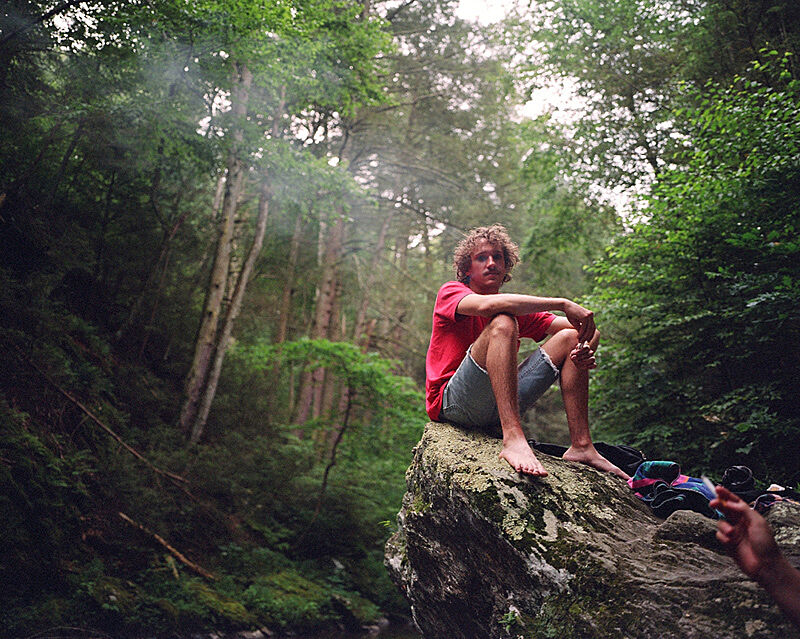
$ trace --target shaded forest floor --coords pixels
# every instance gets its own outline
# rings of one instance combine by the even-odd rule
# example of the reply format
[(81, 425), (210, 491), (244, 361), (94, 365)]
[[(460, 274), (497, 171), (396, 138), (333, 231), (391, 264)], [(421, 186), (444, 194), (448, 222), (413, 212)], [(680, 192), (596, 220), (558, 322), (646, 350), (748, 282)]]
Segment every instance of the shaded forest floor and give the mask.
[(339, 463), (323, 496), (319, 487), (324, 464), (311, 437), (299, 439), (289, 426), (269, 421), (264, 389), (233, 363), (220, 398), (214, 429), (203, 444), (190, 448), (174, 425), (182, 387), (179, 375), (146, 361), (136, 362), (90, 321), (47, 299), (18, 305), (19, 282), (6, 278), (2, 303), (5, 323), (0, 330), (0, 391), (0, 527), (5, 557), (0, 570), (0, 624), (10, 636), (27, 636), (55, 626), (77, 626), (120, 635), (176, 636), (211, 629), (219, 631), (265, 627), (277, 632), (309, 632), (336, 627), (353, 632), (386, 618), (403, 620), (407, 608), (383, 569), (383, 546), (404, 490), (403, 476), (418, 433), (412, 425), (381, 425), (396, 430), (387, 447), (368, 446), (372, 433), (355, 431), (340, 452)]

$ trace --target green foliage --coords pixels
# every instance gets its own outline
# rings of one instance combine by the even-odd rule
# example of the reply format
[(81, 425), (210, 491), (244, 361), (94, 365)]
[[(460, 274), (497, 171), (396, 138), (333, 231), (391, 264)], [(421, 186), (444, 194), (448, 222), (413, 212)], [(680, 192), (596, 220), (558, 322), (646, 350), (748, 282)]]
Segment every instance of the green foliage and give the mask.
[[(0, 44), (0, 358), (2, 510), (10, 560), (2, 566), (2, 621), (16, 635), (79, 622), (112, 632), (144, 635), (241, 628), (264, 623), (288, 629), (335, 623), (354, 627), (376, 618), (378, 610), (406, 610), (383, 568), (382, 548), (389, 531), (377, 522), (394, 519), (404, 488), (404, 471), (425, 420), (421, 395), (400, 370), (422, 379), (430, 297), (443, 271), (432, 258), (449, 250), (454, 236), (431, 241), (434, 219), (465, 225), (516, 201), (507, 190), (501, 202), (482, 187), (500, 184), (521, 153), (504, 145), (517, 131), (511, 120), (513, 82), (496, 55), (472, 49), (483, 29), (456, 18), (454, 2), (420, 2), (388, 10), (392, 23), (352, 0), (319, 0), (260, 4), (236, 1), (62, 4), (13, 1), (0, 17), (3, 38), (22, 23), (31, 28)], [(269, 231), (235, 331), (237, 347), (226, 362), (204, 442), (189, 450), (174, 423), (213, 254), (219, 211), (214, 205), (216, 188), (232, 160), (244, 162), (247, 177), (236, 220), (234, 272), (246, 250), (263, 182), (270, 186)], [(353, 344), (294, 340), (276, 348), (262, 342), (288, 314), (290, 338), (306, 335), (322, 264), (318, 253), (328, 225), (345, 215), (351, 229), (341, 257), (340, 336), (363, 314), (380, 323), (369, 347), (404, 359), (388, 361)], [(293, 423), (294, 405), (303, 374), (325, 369), (335, 399), (329, 411), (301, 425)], [(228, 108), (246, 67), (254, 76), (243, 118)], [(296, 221), (301, 231), (295, 281), (288, 287), (287, 256)], [(219, 578), (205, 582), (158, 540), (163, 540)], [(157, 467), (187, 478), (176, 485), (120, 444), (120, 439)], [(386, 240), (380, 251), (373, 246), (385, 225)], [(368, 309), (360, 310), (363, 292), (373, 295)], [(54, 7), (59, 19), (36, 20)], [(329, 448), (341, 430), (334, 460)], [(277, 303), (287, 293), (289, 309)]]
[[(792, 483), (800, 478), (796, 432), (798, 420), (794, 399), (800, 374), (800, 318), (796, 303), (800, 289), (800, 245), (796, 238), (800, 222), (800, 86), (794, 79), (765, 85), (748, 75), (727, 86), (709, 85), (698, 101), (703, 105), (684, 114), (693, 129), (692, 145), (686, 151), (686, 167), (664, 172), (653, 190), (647, 219), (615, 242), (595, 268), (598, 280), (593, 302), (609, 325), (613, 342), (604, 352), (598, 379), (598, 413), (606, 432), (643, 447), (648, 455), (678, 459), (689, 468), (720, 471), (734, 463), (746, 463), (761, 477)], [(756, 72), (782, 78), (780, 60), (754, 68)]]
[(334, 618), (330, 609), (330, 593), (323, 588), (294, 571), (286, 571), (258, 578), (248, 587), (244, 594), (248, 606), (271, 623), (277, 623), (282, 627), (320, 627)]
[[(0, 400), (0, 531), (4, 542), (4, 558), (0, 566), (0, 583), (15, 585), (4, 595), (22, 601), (35, 596), (42, 583), (61, 582), (60, 572), (64, 564), (76, 551), (64, 555), (63, 551), (77, 537), (81, 528), (80, 516), (89, 499), (87, 482), (94, 470), (92, 457), (85, 451), (68, 449), (66, 454), (56, 455), (51, 448), (31, 426), (27, 415), (12, 410), (4, 400)], [(63, 446), (65, 442), (63, 437), (55, 435), (55, 446)], [(3, 615), (9, 614), (3, 605)]]
[(609, 187), (639, 188), (648, 182), (669, 156), (673, 141), (668, 132), (672, 129), (670, 107), (683, 68), (693, 24), (680, 3), (655, 0), (552, 0), (540, 4), (538, 11), (525, 13), (519, 17), (520, 47), (528, 47), (531, 37), (537, 44), (537, 56), (526, 57), (522, 66), (532, 77), (529, 83), (535, 88), (542, 84), (568, 82), (586, 106), (574, 123), (574, 150), (569, 158), (574, 180), (588, 190), (599, 183)]
[(608, 205), (596, 202), (571, 182), (570, 174), (564, 165), (564, 146), (566, 142), (566, 133), (546, 116), (520, 125), (520, 136), (530, 148), (524, 161), (517, 184), (526, 186), (527, 218), (530, 229), (523, 248), (523, 273), (531, 276), (538, 294), (573, 298), (584, 295), (590, 282), (583, 268), (601, 255), (605, 246), (619, 230), (620, 220), (615, 210)]
[(421, 396), (411, 379), (393, 374), (396, 363), (381, 357), (377, 353), (364, 352), (355, 345), (347, 342), (333, 342), (322, 339), (303, 339), (276, 345), (261, 341), (242, 349), (239, 356), (252, 370), (267, 370), (275, 366), (286, 367), (299, 366), (305, 370), (324, 368), (342, 381), (351, 390), (350, 397), (359, 404), (384, 414), (399, 418), (412, 419), (419, 414)]
[[(573, 150), (565, 159), (571, 168), (573, 182), (581, 184), (588, 191), (602, 185), (607, 189), (641, 195), (662, 170), (682, 161), (680, 141), (693, 138), (694, 130), (674, 112), (687, 105), (694, 109), (702, 94), (681, 89), (686, 83), (699, 90), (708, 80), (726, 84), (745, 72), (752, 62), (767, 63), (769, 50), (798, 54), (800, 42), (800, 9), (792, 0), (771, 2), (755, 10), (752, 0), (550, 0), (538, 3), (536, 12), (523, 10), (508, 25), (509, 36), (524, 53), (519, 69), (532, 89), (564, 83), (580, 98), (580, 117), (573, 119)], [(797, 59), (789, 59), (786, 73), (798, 78)], [(775, 76), (762, 74), (759, 81), (772, 86)]]
[[(376, 523), (396, 515), (403, 489), (403, 473), (422, 424), (420, 396), (405, 379), (394, 379), (391, 363), (349, 345), (320, 342), (288, 344), (282, 355), (262, 344), (232, 358), (230, 378), (259, 376), (277, 360), (284, 366), (324, 365), (352, 385), (354, 398), (378, 396), (372, 417), (356, 416), (341, 446), (340, 462), (331, 480), (321, 514), (313, 519), (322, 466), (313, 438), (301, 442), (292, 433), (293, 427), (264, 420), (227, 429), (207, 444), (188, 450), (174, 427), (161, 423), (158, 416), (175, 396), (147, 371), (112, 362), (108, 343), (93, 326), (57, 308), (28, 312), (39, 321), (27, 328), (40, 336), (32, 353), (23, 332), (3, 331), (4, 392), (32, 413), (27, 414), (0, 401), (0, 527), (9, 549), (1, 569), (3, 627), (16, 634), (59, 625), (83, 625), (120, 633), (164, 633), (190, 630), (251, 628), (258, 625), (290, 629), (321, 629), (334, 622), (355, 628), (375, 620), (381, 609), (404, 609), (382, 566), (382, 546), (389, 531)], [(54, 383), (75, 393), (91, 410), (162, 469), (183, 469), (195, 500), (161, 481), (139, 460), (122, 449), (56, 389)], [(204, 582), (152, 538), (117, 518), (121, 510), (217, 575), (215, 582)], [(234, 398), (243, 410), (256, 412), (249, 402), (263, 396), (263, 389)], [(409, 419), (394, 426), (393, 419), (401, 414)]]
[[(422, 382), (432, 302), (462, 228), (497, 219), (524, 245), (526, 260), (515, 273), (514, 287), (572, 297), (585, 291), (584, 264), (620, 229), (612, 209), (598, 205), (588, 175), (604, 184), (634, 183), (668, 157), (689, 166), (664, 173), (650, 207), (651, 223), (638, 226), (614, 245), (597, 270), (604, 334), (618, 340), (603, 352), (600, 415), (611, 433), (708, 468), (741, 459), (776, 478), (795, 476), (785, 442), (793, 426), (790, 379), (797, 371), (797, 124), (794, 58), (774, 74), (769, 49), (751, 57), (740, 36), (748, 30), (780, 51), (794, 49), (793, 7), (782, 1), (760, 16), (740, 15), (744, 2), (706, 3), (689, 19), (669, 3), (566, 0), (543, 5), (540, 28), (548, 70), (579, 77), (581, 93), (598, 109), (573, 132), (548, 120), (520, 123), (513, 110), (530, 75), (518, 75), (504, 27), (491, 32), (458, 18), (451, 0), (378, 5), (385, 21), (352, 0), (307, 0), (264, 4), (236, 1), (58, 4), (59, 20), (36, 21), (51, 5), (13, 0), (0, 17), (2, 37), (24, 24), (31, 27), (0, 43), (0, 445), (0, 532), (9, 551), (0, 566), (0, 623), (12, 634), (27, 636), (45, 627), (83, 623), (115, 634), (160, 635), (267, 626), (289, 630), (361, 625), (384, 611), (406, 610), (382, 565), (382, 548), (404, 491), (404, 472), (425, 420), (421, 395), (402, 371)], [(247, 176), (236, 220), (232, 273), (241, 264), (265, 180), (271, 195), (268, 229), (201, 445), (189, 449), (174, 424), (211, 264), (219, 211), (214, 205), (219, 180), (233, 161), (245, 163)], [(329, 227), (346, 219), (345, 245), (337, 259), (334, 340), (361, 330), (370, 342), (308, 340)], [(760, 60), (752, 76), (696, 93), (676, 81), (704, 82), (717, 56), (717, 38), (736, 32), (729, 49), (734, 74), (744, 58)], [(294, 417), (306, 375), (325, 375), (320, 414), (300, 425)], [(227, 108), (246, 68), (254, 74), (244, 118)], [(204, 581), (159, 539), (218, 577)], [(118, 441), (159, 467), (187, 479), (173, 484)], [(673, 102), (703, 107), (671, 110)]]

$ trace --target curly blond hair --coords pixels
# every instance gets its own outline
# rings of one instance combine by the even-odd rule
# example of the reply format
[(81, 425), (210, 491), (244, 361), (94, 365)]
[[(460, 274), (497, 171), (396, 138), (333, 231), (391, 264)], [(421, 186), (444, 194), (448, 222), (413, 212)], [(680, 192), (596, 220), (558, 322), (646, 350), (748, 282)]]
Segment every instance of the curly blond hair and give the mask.
[(471, 229), (466, 236), (457, 246), (454, 253), (453, 264), (459, 281), (466, 282), (471, 265), (472, 255), (477, 245), (482, 241), (487, 241), (496, 247), (502, 250), (507, 273), (503, 281), (508, 282), (512, 278), (508, 273), (519, 260), (519, 247), (511, 240), (505, 227), (499, 224), (494, 224), (487, 227), (479, 227)]

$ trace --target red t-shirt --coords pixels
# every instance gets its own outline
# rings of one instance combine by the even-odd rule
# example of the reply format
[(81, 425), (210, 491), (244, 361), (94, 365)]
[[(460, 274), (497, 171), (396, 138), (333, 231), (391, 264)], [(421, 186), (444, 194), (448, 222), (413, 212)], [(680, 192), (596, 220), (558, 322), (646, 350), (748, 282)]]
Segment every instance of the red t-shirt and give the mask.
[[(433, 312), (432, 333), (430, 343), (426, 358), (426, 410), (430, 419), (437, 420), (442, 407), (442, 397), (445, 385), (455, 372), (462, 361), (469, 347), (478, 337), (491, 319), (490, 317), (457, 315), (456, 310), (459, 303), (465, 296), (474, 292), (466, 285), (457, 281), (446, 282), (439, 290)], [(533, 338), (536, 342), (544, 339), (547, 330), (555, 317), (551, 312), (541, 312), (517, 316), (520, 337)]]

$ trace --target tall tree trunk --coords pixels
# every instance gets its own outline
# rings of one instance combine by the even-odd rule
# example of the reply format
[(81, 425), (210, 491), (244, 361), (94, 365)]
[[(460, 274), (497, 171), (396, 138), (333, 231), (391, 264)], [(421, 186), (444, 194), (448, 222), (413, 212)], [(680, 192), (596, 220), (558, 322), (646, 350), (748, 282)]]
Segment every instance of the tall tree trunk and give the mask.
[[(353, 337), (355, 343), (359, 345), (364, 353), (368, 350), (372, 334), (376, 325), (376, 319), (367, 320), (367, 313), (370, 301), (370, 294), (376, 279), (381, 256), (385, 248), (386, 240), (392, 216), (391, 212), (388, 212), (385, 217), (373, 252), (370, 261), (363, 289), (361, 293), (361, 303), (357, 315)], [(346, 385), (342, 385), (338, 406), (338, 413), (342, 414), (350, 404), (351, 398), (351, 389)], [(331, 452), (335, 441), (340, 437), (339, 428), (334, 428), (329, 437), (329, 453)]]
[(245, 292), (249, 279), (262, 248), (269, 211), (271, 196), (270, 188), (265, 179), (261, 187), (258, 216), (252, 243), (238, 277), (216, 346), (213, 362), (203, 394), (197, 417), (193, 425), (190, 438), (190, 445), (198, 442), (202, 435), (216, 391), (225, 355), (229, 346), (233, 329), (234, 323), (240, 312)]
[[(345, 222), (344, 217), (340, 215), (336, 222), (331, 226), (322, 261), (323, 268), (317, 301), (313, 327), (311, 335), (313, 339), (325, 339), (329, 337), (329, 330), (333, 313), (338, 277), (338, 270), (343, 248)], [(315, 411), (318, 416), (321, 397), (321, 385), (324, 380), (324, 369), (319, 368), (308, 376), (304, 376), (297, 411), (296, 423), (304, 424)]]
[(300, 240), (303, 228), (302, 215), (298, 213), (291, 241), (287, 267), (287, 272), (279, 310), (279, 319), (278, 328), (276, 332), (275, 343), (283, 343), (286, 339), (288, 328), (288, 323), (291, 307), (291, 300), (295, 280), (296, 270), (299, 254)]
[(370, 294), (376, 280), (381, 255), (385, 248), (386, 238), (392, 217), (391, 213), (387, 213), (380, 231), (375, 248), (372, 255), (366, 277), (364, 288), (361, 293), (361, 303), (357, 314), (353, 336), (354, 342), (365, 348), (368, 340), (365, 345), (364, 336), (367, 325), (367, 316), (370, 300)]
[[(179, 424), (183, 432), (190, 433), (197, 419), (199, 409), (214, 353), (220, 314), (230, 265), (232, 240), (237, 206), (247, 167), (240, 156), (243, 138), (243, 130), (237, 125), (233, 132), (233, 145), (228, 157), (227, 176), (223, 201), (223, 216), (217, 248), (199, 330), (197, 336), (192, 364), (185, 385), (185, 399), (181, 412)], [(232, 96), (232, 110), (237, 122), (243, 121), (246, 114), (252, 75), (246, 65), (240, 65)]]
[[(324, 382), (318, 390), (315, 400), (315, 416), (324, 416), (326, 422), (333, 425), (336, 415), (341, 414), (338, 405), (334, 413), (334, 404), (340, 398), (344, 388), (344, 384), (328, 371), (326, 371)], [(341, 278), (337, 278), (336, 289), (334, 299), (331, 325), (329, 331), (331, 341), (340, 341), (346, 339), (345, 330), (346, 332), (345, 320), (341, 306), (342, 284)], [(332, 426), (323, 441), (327, 441), (328, 445), (322, 446), (320, 450), (320, 462), (330, 448), (330, 441), (335, 438), (338, 428)]]
[[(273, 340), (274, 344), (282, 344), (287, 339), (289, 318), (291, 313), (291, 304), (294, 288), (300, 243), (303, 227), (302, 215), (298, 213), (296, 219), (291, 241), (282, 295), (278, 313), (278, 326)], [(285, 376), (285, 372), (277, 362), (266, 375), (265, 383), (269, 393), (267, 407), (269, 414), (275, 414), (274, 404), (278, 396), (278, 389), (282, 386), (281, 381)], [(281, 410), (287, 420), (293, 415), (295, 410), (294, 402), (295, 398), (294, 370), (289, 376), (289, 395), (287, 401), (281, 403)], [(302, 432), (297, 432), (298, 437), (302, 437)]]

